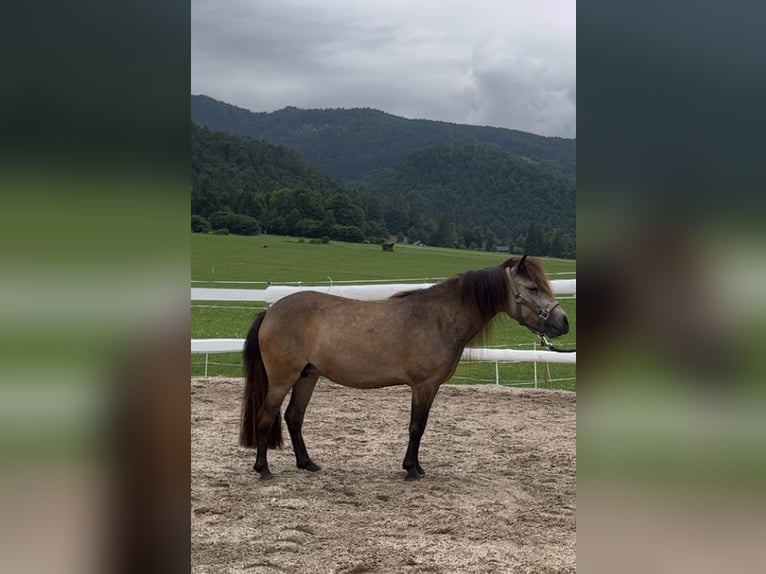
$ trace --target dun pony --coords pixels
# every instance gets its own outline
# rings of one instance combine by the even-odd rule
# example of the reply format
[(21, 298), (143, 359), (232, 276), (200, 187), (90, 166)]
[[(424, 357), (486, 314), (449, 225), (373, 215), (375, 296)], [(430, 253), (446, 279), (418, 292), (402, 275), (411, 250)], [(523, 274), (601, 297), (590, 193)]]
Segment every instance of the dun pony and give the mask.
[(555, 300), (548, 281), (538, 261), (524, 257), (509, 259), (499, 266), (456, 275), (429, 288), (403, 292), (381, 301), (359, 301), (311, 291), (302, 291), (284, 298), (256, 317), (247, 336), (244, 350), (245, 386), (242, 409), (240, 440), (241, 446), (258, 448), (254, 468), (264, 480), (272, 477), (267, 460), (267, 449), (282, 446), (280, 406), (292, 388), (285, 419), (294, 449), (298, 468), (315, 471), (321, 468), (309, 458), (302, 434), (303, 417), (319, 376), (349, 387), (368, 389), (407, 384), (412, 390), (409, 441), (402, 467), (406, 472), (405, 480), (417, 480), (425, 474), (418, 460), (419, 447), (431, 406), (440, 386), (453, 375), (467, 342), (487, 336), (496, 315), (504, 313), (533, 331), (555, 338), (569, 331), (567, 316)]

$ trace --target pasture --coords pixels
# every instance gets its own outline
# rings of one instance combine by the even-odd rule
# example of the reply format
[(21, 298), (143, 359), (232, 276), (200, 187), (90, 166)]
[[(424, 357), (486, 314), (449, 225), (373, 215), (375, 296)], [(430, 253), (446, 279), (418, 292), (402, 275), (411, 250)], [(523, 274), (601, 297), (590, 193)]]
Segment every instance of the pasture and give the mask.
[[(270, 236), (241, 237), (192, 234), (192, 285), (196, 287), (243, 287), (264, 288), (264, 284), (242, 285), (235, 282), (256, 282), (326, 284), (330, 281), (364, 280), (381, 282), (399, 280), (437, 280), (463, 271), (497, 265), (506, 259), (508, 255), (464, 250), (396, 245), (394, 253), (383, 252), (380, 246), (334, 242), (324, 245), (316, 245), (293, 238)], [(254, 316), (265, 305), (240, 302), (192, 302), (192, 338), (244, 338)], [(451, 383), (495, 382), (497, 375), (502, 385), (528, 384), (536, 378), (542, 386), (544, 375), (543, 366), (529, 363), (503, 364), (485, 363), (461, 363)], [(484, 346), (531, 348), (537, 341), (535, 336), (506, 317), (499, 317), (495, 323), (494, 334)], [(242, 371), (240, 354), (210, 355), (207, 359), (207, 376), (239, 377)], [(549, 387), (572, 390), (576, 387), (574, 365), (549, 365), (550, 376)], [(560, 347), (574, 347), (576, 340), (576, 300), (563, 298), (560, 303), (569, 316), (571, 329), (569, 334), (557, 340)], [(542, 259), (545, 270), (552, 279), (559, 273), (575, 272), (575, 261)], [(206, 368), (204, 355), (193, 355), (192, 360), (192, 376), (203, 376)], [(559, 278), (571, 278), (573, 275), (560, 275)]]
[[(468, 270), (498, 265), (508, 257), (502, 254), (431, 247), (419, 247), (397, 244), (393, 253), (382, 252), (380, 245), (333, 242), (323, 245), (300, 243), (298, 238), (262, 235), (249, 237), (191, 234), (192, 279), (198, 287), (216, 286), (207, 281), (258, 281), (275, 283), (301, 281), (308, 283), (349, 280), (376, 280), (421, 279), (443, 277)], [(575, 272), (575, 262), (568, 260), (542, 259), (547, 273)]]

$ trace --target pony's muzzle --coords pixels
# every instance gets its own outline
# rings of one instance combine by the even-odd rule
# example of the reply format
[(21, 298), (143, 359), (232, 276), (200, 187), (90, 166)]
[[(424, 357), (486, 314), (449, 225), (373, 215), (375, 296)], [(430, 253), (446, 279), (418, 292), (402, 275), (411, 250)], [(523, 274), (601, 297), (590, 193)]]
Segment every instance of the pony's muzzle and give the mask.
[(557, 312), (552, 313), (545, 323), (545, 332), (546, 336), (553, 338), (567, 334), (569, 331), (569, 322), (566, 313), (557, 309)]

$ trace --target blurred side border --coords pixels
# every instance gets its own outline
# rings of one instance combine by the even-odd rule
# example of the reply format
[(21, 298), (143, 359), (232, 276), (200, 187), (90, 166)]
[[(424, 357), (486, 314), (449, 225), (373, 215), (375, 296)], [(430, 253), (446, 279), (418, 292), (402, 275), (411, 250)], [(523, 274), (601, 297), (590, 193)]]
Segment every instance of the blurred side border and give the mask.
[(578, 5), (578, 271), (582, 288), (578, 293), (578, 566), (592, 572), (611, 572), (628, 570), (688, 572), (753, 571), (765, 528), (766, 440), (763, 346), (766, 333), (766, 278), (763, 271), (764, 234), (761, 156), (766, 78), (762, 73), (764, 8), (747, 3), (652, 2), (637, 4), (580, 1)]
[[(4, 203), (0, 215), (0, 443), (0, 503), (8, 510), (0, 519), (0, 570), (75, 572), (108, 571), (190, 571), (189, 464), (189, 167), (190, 3), (142, 1), (103, 5), (88, 3), (16, 3), (2, 9), (3, 81), (0, 90), (0, 187)], [(57, 541), (39, 553), (39, 540)]]

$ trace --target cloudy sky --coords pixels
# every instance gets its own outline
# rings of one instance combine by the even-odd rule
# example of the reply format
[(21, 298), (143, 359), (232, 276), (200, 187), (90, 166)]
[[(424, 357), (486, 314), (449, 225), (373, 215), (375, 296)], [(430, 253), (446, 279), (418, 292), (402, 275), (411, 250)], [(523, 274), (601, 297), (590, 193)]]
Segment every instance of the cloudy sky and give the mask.
[(576, 137), (576, 83), (575, 0), (344, 0), (192, 0), (191, 93), (203, 94), (255, 111), (273, 111), (289, 105), (305, 108), (372, 107), (400, 116), (512, 128), (545, 135)]

